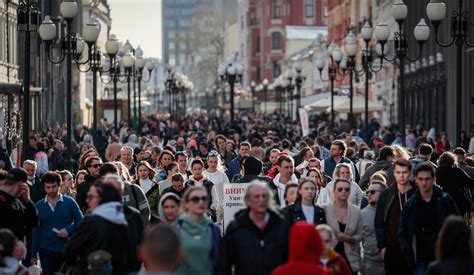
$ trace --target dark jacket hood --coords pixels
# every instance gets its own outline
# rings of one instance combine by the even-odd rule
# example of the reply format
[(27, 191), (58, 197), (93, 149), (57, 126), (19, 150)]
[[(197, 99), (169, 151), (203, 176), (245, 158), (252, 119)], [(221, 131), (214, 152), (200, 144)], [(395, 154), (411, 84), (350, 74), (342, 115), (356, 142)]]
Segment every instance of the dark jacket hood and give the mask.
[(321, 257), (323, 249), (322, 244), (321, 238), (314, 225), (304, 222), (298, 222), (293, 225), (290, 231), (289, 250), (289, 261), (304, 262), (317, 263)]

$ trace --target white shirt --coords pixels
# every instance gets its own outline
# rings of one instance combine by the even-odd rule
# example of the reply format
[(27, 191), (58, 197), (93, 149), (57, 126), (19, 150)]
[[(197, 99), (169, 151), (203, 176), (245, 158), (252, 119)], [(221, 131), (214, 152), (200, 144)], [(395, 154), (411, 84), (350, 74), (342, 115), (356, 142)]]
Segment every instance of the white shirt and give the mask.
[[(281, 174), (277, 174), (273, 180), (277, 188), (278, 195), (280, 202), (280, 208), (282, 208), (286, 207), (286, 203), (284, 199), (284, 195), (285, 189), (286, 184), (280, 182), (280, 178)], [(290, 181), (287, 183), (291, 182), (298, 183), (298, 181), (297, 177), (293, 174)]]
[(213, 172), (204, 171), (204, 174), (207, 179), (213, 183), (214, 183), (213, 189), (215, 188), (218, 198), (218, 206), (216, 210), (217, 220), (218, 223), (222, 222), (223, 218), (223, 185), (229, 183), (228, 177), (227, 176), (223, 171), (219, 171)]
[(314, 224), (314, 206), (311, 205), (309, 206), (302, 204), (301, 203), (302, 209), (302, 210), (306, 219), (306, 222), (312, 224)]
[[(53, 207), (53, 205), (48, 201), (48, 197), (47, 194), (44, 200), (44, 203), (47, 203), (52, 211), (53, 212), (55, 211), (55, 207)], [(59, 199), (56, 203), (56, 206), (58, 202), (63, 202), (63, 195), (61, 194), (59, 194)]]
[(140, 186), (145, 194), (151, 189), (154, 183), (148, 178), (144, 180), (142, 179), (139, 180)]

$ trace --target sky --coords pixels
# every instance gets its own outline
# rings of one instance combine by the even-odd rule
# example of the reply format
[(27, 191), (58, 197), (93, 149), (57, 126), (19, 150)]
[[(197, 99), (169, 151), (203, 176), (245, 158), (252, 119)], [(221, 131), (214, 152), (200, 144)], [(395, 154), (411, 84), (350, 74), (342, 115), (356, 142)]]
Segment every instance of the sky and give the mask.
[(124, 42), (128, 39), (134, 48), (135, 48), (139, 45), (144, 52), (144, 57), (152, 57), (161, 59), (162, 55), (161, 28), (161, 0), (107, 0), (110, 6), (112, 22), (111, 34), (116, 34), (119, 40)]

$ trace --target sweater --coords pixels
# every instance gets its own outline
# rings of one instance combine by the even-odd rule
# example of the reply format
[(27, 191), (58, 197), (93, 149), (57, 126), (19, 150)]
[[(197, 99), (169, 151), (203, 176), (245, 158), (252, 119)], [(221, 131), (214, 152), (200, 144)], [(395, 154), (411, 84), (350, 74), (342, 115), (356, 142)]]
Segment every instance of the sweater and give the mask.
[(377, 247), (377, 242), (375, 232), (374, 221), (375, 219), (376, 207), (371, 205), (366, 206), (361, 212), (363, 224), (363, 244), (364, 258), (374, 261), (383, 262), (383, 261), (380, 257), (379, 253), (379, 249)]
[(57, 233), (51, 229), (55, 228), (58, 230), (64, 229), (68, 232), (68, 236), (70, 236), (74, 228), (82, 219), (82, 214), (76, 202), (71, 197), (60, 195), (60, 198), (56, 204), (54, 211), (51, 208), (46, 197), (35, 204), (39, 215), (39, 226), (33, 228), (32, 249), (32, 257), (35, 258), (40, 249), (55, 252), (63, 252), (64, 247), (68, 239), (66, 238), (61, 238), (57, 237)]

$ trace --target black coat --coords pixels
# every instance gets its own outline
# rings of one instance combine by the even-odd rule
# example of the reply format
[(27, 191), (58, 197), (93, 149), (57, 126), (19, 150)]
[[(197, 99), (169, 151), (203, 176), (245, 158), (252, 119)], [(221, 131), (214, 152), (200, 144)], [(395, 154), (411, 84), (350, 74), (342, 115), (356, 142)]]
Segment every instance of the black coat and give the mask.
[(235, 275), (269, 275), (278, 266), (286, 262), (288, 257), (288, 241), (289, 225), (280, 215), (272, 211), (268, 211), (270, 217), (266, 226), (263, 231), (257, 228), (249, 216), (249, 210), (245, 209), (237, 213), (235, 220), (230, 223), (227, 228), (223, 243), (223, 257), (221, 263), (221, 274), (232, 274), (232, 266), (235, 267)]
[[(437, 261), (433, 262), (428, 266), (427, 275), (437, 275), (456, 274), (457, 270), (456, 269), (458, 264), (457, 259), (447, 259), (439, 262)], [(474, 262), (470, 261), (466, 266), (463, 273), (459, 273), (462, 274), (474, 274)]]
[(98, 250), (104, 250), (111, 254), (112, 258), (111, 261), (113, 268), (112, 274), (128, 274), (133, 268), (132, 259), (137, 255), (133, 252), (133, 238), (128, 225), (123, 225), (115, 224), (97, 215), (86, 215), (74, 230), (70, 239), (65, 247), (63, 255), (66, 263), (70, 266), (75, 266), (75, 275), (90, 274), (87, 270), (88, 266), (88, 255)]
[(142, 220), (140, 215), (140, 211), (132, 207), (124, 205), (124, 214), (128, 224), (130, 231), (132, 239), (132, 246), (133, 248), (131, 252), (135, 253), (130, 260), (131, 271), (140, 271), (141, 264), (138, 260), (136, 252), (143, 239), (143, 234), (144, 228)]
[(469, 177), (461, 168), (457, 167), (440, 166), (436, 170), (436, 183), (442, 188), (444, 192), (448, 193), (455, 201), (460, 212), (463, 214), (470, 210), (471, 202), (468, 196), (466, 191), (473, 187), (474, 187), (474, 180)]
[[(284, 215), (290, 226), (299, 221), (305, 221), (306, 219), (302, 209), (302, 203), (299, 201), (293, 204), (286, 207), (284, 211)], [(325, 224), (327, 223), (325, 215), (324, 209), (318, 206), (313, 206), (314, 208), (314, 215), (313, 222), (314, 220), (314, 225)]]
[(90, 186), (94, 184), (97, 180), (98, 179), (90, 175), (86, 175), (85, 177), (85, 181), (77, 186), (77, 188), (76, 201), (80, 209), (84, 214), (88, 209), (89, 208), (86, 202), (87, 196), (88, 191), (89, 193)]
[(0, 228), (7, 228), (11, 230), (19, 240), (23, 241), (26, 233), (25, 227), (34, 227), (38, 226), (38, 216), (36, 208), (34, 204), (31, 200), (27, 203), (22, 203), (19, 199), (15, 198), (7, 193), (0, 190)]

